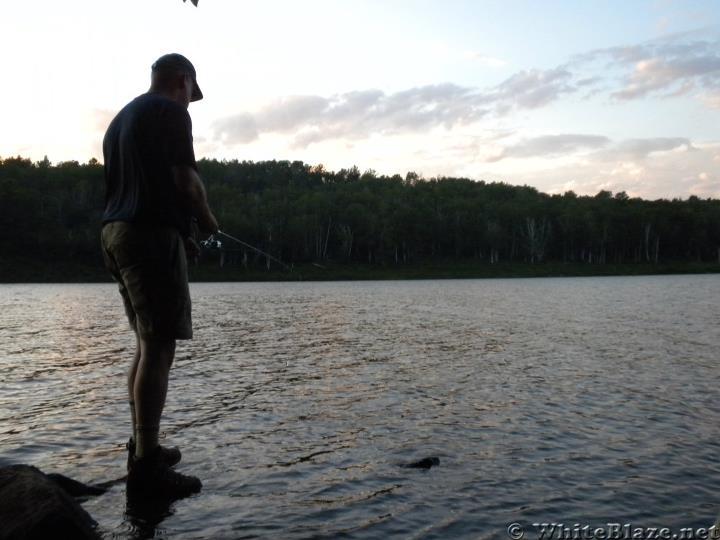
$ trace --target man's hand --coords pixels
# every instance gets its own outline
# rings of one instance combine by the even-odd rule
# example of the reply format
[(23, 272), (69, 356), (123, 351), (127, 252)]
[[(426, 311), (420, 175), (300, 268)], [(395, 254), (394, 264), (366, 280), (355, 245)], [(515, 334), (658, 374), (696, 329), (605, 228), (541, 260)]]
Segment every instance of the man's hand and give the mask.
[(200, 248), (196, 241), (191, 237), (189, 236), (184, 238), (184, 243), (186, 254), (187, 259), (193, 259), (197, 258), (200, 254)]
[(198, 225), (201, 231), (206, 233), (217, 234), (219, 229), (218, 223), (212, 212), (208, 210), (206, 215), (198, 217)]

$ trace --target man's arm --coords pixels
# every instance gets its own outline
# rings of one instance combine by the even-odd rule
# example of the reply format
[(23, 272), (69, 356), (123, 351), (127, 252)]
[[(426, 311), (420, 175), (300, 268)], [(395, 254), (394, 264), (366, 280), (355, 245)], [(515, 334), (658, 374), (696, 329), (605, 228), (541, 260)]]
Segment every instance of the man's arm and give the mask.
[(172, 168), (174, 181), (179, 193), (190, 209), (193, 217), (197, 218), (199, 227), (202, 232), (216, 234), (219, 228), (217, 221), (208, 205), (206, 193), (203, 183), (195, 169), (189, 166), (174, 166)]

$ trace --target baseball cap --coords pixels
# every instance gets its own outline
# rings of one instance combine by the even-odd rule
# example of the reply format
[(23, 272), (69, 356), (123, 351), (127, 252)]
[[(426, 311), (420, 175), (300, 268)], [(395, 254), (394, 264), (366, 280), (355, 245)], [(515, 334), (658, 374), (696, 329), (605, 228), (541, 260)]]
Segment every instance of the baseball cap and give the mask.
[(173, 71), (177, 71), (189, 73), (192, 77), (194, 85), (190, 102), (197, 101), (203, 99), (203, 95), (197, 82), (195, 69), (192, 63), (183, 55), (176, 53), (171, 53), (162, 56), (153, 63), (152, 68), (152, 72)]

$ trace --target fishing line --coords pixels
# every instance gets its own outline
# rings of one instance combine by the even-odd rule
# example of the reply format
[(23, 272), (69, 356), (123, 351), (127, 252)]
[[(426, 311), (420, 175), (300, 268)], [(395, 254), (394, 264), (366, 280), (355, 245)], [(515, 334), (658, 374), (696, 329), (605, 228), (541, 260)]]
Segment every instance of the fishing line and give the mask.
[[(229, 239), (234, 241), (264, 256), (277, 263), (289, 271), (292, 271), (292, 267), (291, 267), (285, 263), (266, 252), (233, 236), (221, 230), (217, 230), (217, 234), (224, 236)], [(205, 241), (201, 243), (205, 246), (211, 244), (215, 240), (214, 237), (216, 235), (212, 235)]]

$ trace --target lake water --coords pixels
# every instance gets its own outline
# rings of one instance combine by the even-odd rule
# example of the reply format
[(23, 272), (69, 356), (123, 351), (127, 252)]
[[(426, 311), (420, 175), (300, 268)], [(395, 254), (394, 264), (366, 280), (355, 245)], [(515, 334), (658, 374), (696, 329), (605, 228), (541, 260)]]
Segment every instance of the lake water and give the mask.
[[(438, 538), (507, 538), (507, 524), (518, 522), (534, 537), (533, 521), (590, 524), (631, 522), (634, 526), (696, 527), (713, 525), (720, 507), (720, 401), (717, 358), (720, 347), (720, 279), (718, 275), (591, 278), (242, 284), (192, 284), (196, 339), (179, 344), (162, 428), (166, 444), (180, 445), (184, 457), (178, 469), (201, 477), (203, 493), (150, 512), (126, 507), (124, 483), (84, 504), (107, 538)], [(100, 285), (0, 285), (0, 464), (27, 463), (89, 483), (123, 477), (130, 420), (124, 378), (134, 346), (114, 284)], [(439, 457), (439, 465), (427, 470), (399, 466), (429, 456)]]

